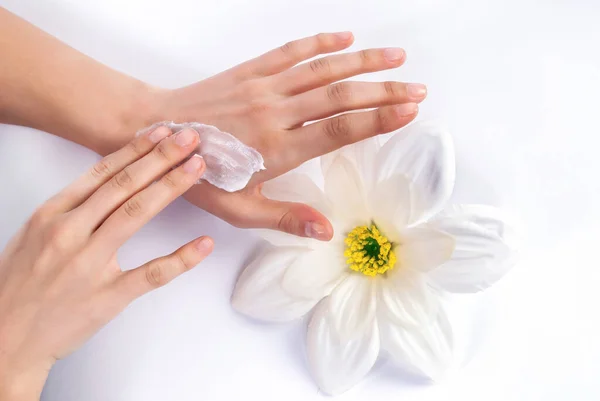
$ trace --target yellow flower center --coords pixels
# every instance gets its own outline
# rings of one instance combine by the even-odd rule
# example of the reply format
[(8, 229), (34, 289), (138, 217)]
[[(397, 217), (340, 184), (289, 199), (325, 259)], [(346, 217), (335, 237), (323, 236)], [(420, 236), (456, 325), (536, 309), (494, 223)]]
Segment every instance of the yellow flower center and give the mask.
[(396, 263), (396, 255), (392, 249), (392, 245), (386, 237), (380, 233), (380, 232), (374, 223), (369, 226), (357, 226), (348, 234), (345, 240), (346, 248), (344, 255), (347, 259), (346, 262), (350, 269), (364, 274), (368, 276), (375, 276), (378, 274), (383, 274), (394, 267)]

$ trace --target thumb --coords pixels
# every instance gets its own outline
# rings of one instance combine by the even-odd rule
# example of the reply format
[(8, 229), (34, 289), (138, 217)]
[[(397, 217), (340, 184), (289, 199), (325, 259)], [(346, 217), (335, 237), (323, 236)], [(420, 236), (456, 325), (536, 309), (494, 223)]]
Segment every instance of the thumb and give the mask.
[(255, 217), (257, 227), (276, 230), (302, 237), (308, 237), (323, 241), (328, 241), (332, 239), (333, 235), (333, 227), (327, 218), (321, 213), (315, 209), (305, 204), (292, 202), (285, 202), (263, 198), (256, 208), (252, 211)]

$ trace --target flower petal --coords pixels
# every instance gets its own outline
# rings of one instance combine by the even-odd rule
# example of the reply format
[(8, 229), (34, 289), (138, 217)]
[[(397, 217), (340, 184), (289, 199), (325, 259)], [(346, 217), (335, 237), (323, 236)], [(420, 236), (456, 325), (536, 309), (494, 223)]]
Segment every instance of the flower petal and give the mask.
[(321, 159), (321, 165), (323, 176), (327, 176), (328, 171), (337, 156), (341, 154), (354, 164), (361, 177), (366, 190), (369, 191), (375, 182), (374, 178), (375, 158), (381, 147), (379, 142), (379, 138), (376, 136), (345, 146), (338, 150), (322, 156)]
[(399, 228), (407, 226), (411, 213), (411, 183), (405, 175), (401, 174), (397, 174), (389, 177), (382, 181), (378, 182), (372, 190), (368, 194), (368, 204), (370, 213), (374, 221), (382, 233), (393, 242), (399, 240)]
[(411, 222), (415, 223), (424, 221), (436, 213), (442, 208), (452, 192), (455, 176), (455, 169), (454, 152), (451, 137), (444, 131), (430, 123), (415, 123), (397, 132), (381, 149), (377, 156), (375, 175), (379, 183), (397, 174), (405, 174), (414, 185), (416, 201), (412, 209)]
[[(270, 199), (288, 202), (297, 202), (309, 205), (325, 215), (329, 214), (331, 210), (330, 206), (323, 192), (307, 174), (291, 172), (265, 182), (261, 191), (263, 195)], [(310, 247), (314, 240), (297, 236), (279, 231), (263, 229), (256, 229), (252, 231), (275, 246), (301, 246)]]
[(375, 316), (375, 299), (373, 293), (373, 280), (357, 275), (352, 275), (335, 289), (331, 296), (323, 300), (317, 307), (309, 325), (307, 339), (307, 347), (309, 363), (313, 374), (320, 388), (325, 392), (332, 395), (344, 392), (359, 382), (370, 370), (376, 361), (379, 351), (379, 336)]
[(360, 176), (354, 165), (347, 158), (339, 153), (329, 168), (325, 177), (325, 193), (328, 199), (334, 207), (333, 212), (334, 220), (343, 221), (349, 228), (361, 224), (365, 224), (370, 220), (366, 206), (364, 187)]
[(313, 308), (321, 298), (295, 297), (284, 291), (281, 284), (287, 267), (307, 253), (307, 249), (286, 247), (270, 249), (252, 261), (244, 270), (237, 281), (231, 301), (232, 305), (238, 312), (257, 319), (279, 322), (289, 321), (303, 316)]
[(425, 272), (441, 265), (449, 260), (453, 254), (455, 243), (454, 237), (442, 231), (424, 226), (419, 226), (408, 229), (402, 233), (401, 242), (395, 249), (399, 264), (399, 268), (406, 268)]
[(462, 206), (450, 209), (441, 214), (432, 221), (432, 225), (452, 235), (456, 240), (456, 247), (450, 260), (438, 268), (428, 273), (431, 283), (445, 290), (452, 292), (467, 293), (480, 291), (489, 287), (506, 274), (514, 264), (516, 259), (516, 247), (513, 234), (503, 221), (499, 219), (499, 212), (493, 208)]
[(416, 326), (431, 321), (436, 316), (438, 308), (438, 300), (431, 291), (428, 286), (427, 281), (423, 274), (405, 269), (393, 269), (387, 280), (380, 280), (378, 288), (378, 304), (382, 310), (381, 315), (399, 325)]
[(289, 266), (284, 276), (281, 284), (286, 292), (295, 297), (308, 298), (308, 299), (321, 298), (330, 293), (333, 288), (343, 279), (349, 270), (347, 267), (343, 254), (344, 248), (344, 243), (338, 238), (328, 243), (320, 244), (311, 252), (307, 252), (293, 261)]
[[(378, 318), (381, 341), (381, 347), (389, 353), (396, 364), (413, 374), (420, 375), (436, 380), (440, 379), (444, 372), (449, 368), (453, 361), (453, 341), (452, 330), (444, 309), (439, 306), (435, 318), (416, 327), (404, 327), (389, 319), (385, 313), (380, 313)], [(381, 312), (385, 312), (383, 307)]]

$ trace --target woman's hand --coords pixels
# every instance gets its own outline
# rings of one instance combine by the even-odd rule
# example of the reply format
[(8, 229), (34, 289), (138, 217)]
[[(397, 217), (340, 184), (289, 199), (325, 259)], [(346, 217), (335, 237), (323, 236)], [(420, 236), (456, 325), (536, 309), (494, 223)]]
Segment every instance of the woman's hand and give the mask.
[(0, 54), (4, 55), (0, 68), (0, 122), (29, 126), (64, 137), (104, 154), (112, 152), (131, 140), (132, 133), (161, 120), (181, 122), (195, 121), (213, 125), (236, 136), (246, 144), (255, 148), (264, 156), (267, 170), (255, 175), (247, 189), (234, 193), (227, 193), (209, 185), (194, 186), (185, 196), (188, 200), (238, 227), (268, 228), (325, 240), (332, 237), (332, 229), (326, 217), (307, 205), (272, 201), (261, 195), (260, 186), (262, 182), (287, 172), (305, 161), (365, 138), (398, 129), (414, 119), (418, 110), (417, 104), (426, 97), (424, 85), (395, 82), (338, 82), (361, 74), (399, 67), (406, 60), (402, 49), (369, 49), (354, 53), (334, 55), (299, 64), (321, 54), (332, 53), (349, 47), (353, 41), (352, 33), (322, 34), (292, 42), (222, 73), (187, 87), (171, 90), (156, 88), (111, 69), (68, 46), (0, 7)]
[[(395, 82), (337, 82), (361, 74), (399, 67), (406, 58), (402, 49), (371, 49), (353, 53), (335, 55), (296, 65), (317, 55), (341, 50), (351, 45), (353, 38), (351, 33), (332, 34), (321, 34), (292, 42), (215, 76), (187, 87), (158, 93), (155, 109), (160, 111), (158, 119), (179, 122), (195, 121), (216, 126), (258, 150), (264, 157), (266, 170), (255, 175), (247, 188), (237, 193), (228, 193), (208, 185), (194, 186), (185, 196), (191, 202), (238, 227), (268, 228), (324, 240), (330, 239), (333, 233), (328, 220), (316, 210), (305, 205), (273, 201), (262, 196), (259, 184), (287, 172), (308, 160), (330, 152), (343, 146), (376, 135), (393, 131), (404, 126), (414, 119), (418, 110), (417, 104), (426, 97), (426, 89), (424, 85)], [(339, 114), (355, 110), (364, 110), (354, 113)]]
[(165, 126), (150, 133), (136, 138), (126, 146), (103, 159), (78, 180), (41, 206), (0, 254), (0, 400), (29, 400), (38, 399), (49, 370), (56, 360), (67, 355), (115, 316), (133, 300), (145, 293), (163, 285), (196, 265), (212, 251), (213, 243), (209, 237), (201, 237), (183, 246), (170, 255), (153, 260), (135, 269), (123, 273), (117, 262), (116, 253), (120, 246), (155, 215), (194, 184), (205, 170), (202, 158), (194, 156), (175, 169), (171, 169), (187, 157), (198, 143), (198, 134), (192, 130), (184, 130), (174, 136)]

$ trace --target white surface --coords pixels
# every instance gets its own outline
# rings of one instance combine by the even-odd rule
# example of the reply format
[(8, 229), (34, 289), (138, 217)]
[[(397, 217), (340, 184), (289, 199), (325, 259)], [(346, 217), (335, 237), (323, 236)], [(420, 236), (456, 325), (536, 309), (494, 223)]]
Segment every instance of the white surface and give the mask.
[[(458, 301), (474, 311), (475, 320), (459, 317), (477, 354), (465, 368), (441, 384), (431, 386), (398, 377), (398, 371), (383, 363), (358, 387), (339, 398), (345, 400), (398, 400), (413, 401), (472, 400), (583, 401), (600, 399), (597, 373), (600, 369), (600, 318), (595, 306), (600, 302), (600, 274), (598, 253), (600, 192), (597, 112), (600, 87), (599, 21), (600, 3), (591, 0), (540, 2), (528, 0), (487, 1), (329, 0), (223, 0), (216, 2), (192, 0), (149, 1), (91, 0), (0, 0), (3, 5), (77, 48), (111, 66), (156, 84), (170, 87), (191, 83), (291, 39), (319, 32), (352, 29), (357, 39), (355, 47), (401, 45), (409, 53), (407, 65), (397, 71), (379, 74), (368, 79), (396, 79), (428, 83), (430, 96), (422, 106), (420, 118), (433, 117), (447, 125), (455, 137), (458, 169), (454, 202), (480, 202), (501, 206), (521, 218), (528, 248), (519, 267), (488, 294)], [(135, 303), (72, 356), (56, 364), (43, 395), (45, 401), (97, 400), (130, 401), (262, 399), (267, 400), (306, 400), (322, 398), (307, 373), (303, 353), (303, 324), (261, 325), (233, 313), (227, 301), (236, 276), (258, 242), (250, 233), (234, 229), (179, 199), (137, 235), (119, 253), (124, 265), (130, 267), (170, 251), (203, 232), (214, 236), (217, 246), (213, 256), (192, 272)], [(0, 247), (35, 207), (74, 178), (98, 157), (83, 148), (32, 130), (0, 125)]]

